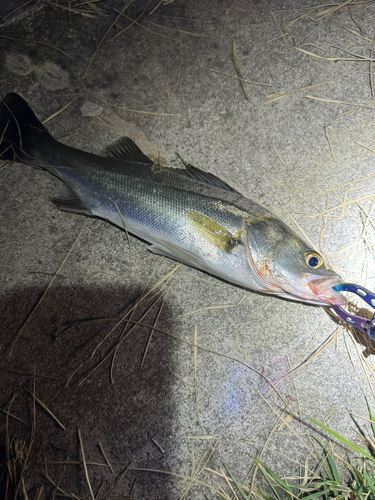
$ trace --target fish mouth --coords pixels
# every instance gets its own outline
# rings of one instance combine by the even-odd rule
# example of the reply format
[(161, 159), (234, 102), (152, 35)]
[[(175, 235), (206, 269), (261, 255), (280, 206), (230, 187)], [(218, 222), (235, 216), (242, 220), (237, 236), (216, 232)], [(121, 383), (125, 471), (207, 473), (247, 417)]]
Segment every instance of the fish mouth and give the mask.
[(307, 284), (310, 289), (314, 294), (314, 295), (321, 303), (325, 303), (327, 305), (346, 305), (347, 301), (345, 297), (338, 292), (332, 289), (332, 287), (342, 283), (342, 280), (336, 277), (332, 278), (326, 278), (314, 279), (310, 280)]

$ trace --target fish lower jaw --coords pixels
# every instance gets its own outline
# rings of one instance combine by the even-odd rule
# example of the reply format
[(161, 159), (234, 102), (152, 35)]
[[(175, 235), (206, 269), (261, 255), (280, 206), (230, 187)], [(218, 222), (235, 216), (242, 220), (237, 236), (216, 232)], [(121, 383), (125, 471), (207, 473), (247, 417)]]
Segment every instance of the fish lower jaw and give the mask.
[(311, 291), (316, 298), (316, 299), (322, 303), (322, 305), (346, 305), (347, 301), (345, 297), (338, 292), (332, 289), (332, 287), (338, 284), (340, 280), (336, 279), (328, 280), (313, 280), (307, 283), (308, 290), (308, 294), (311, 298)]

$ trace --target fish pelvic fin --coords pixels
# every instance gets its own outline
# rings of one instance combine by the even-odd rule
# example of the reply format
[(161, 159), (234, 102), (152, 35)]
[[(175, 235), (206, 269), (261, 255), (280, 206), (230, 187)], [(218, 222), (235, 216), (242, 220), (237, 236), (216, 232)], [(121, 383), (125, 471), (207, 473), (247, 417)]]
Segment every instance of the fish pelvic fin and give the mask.
[(76, 193), (71, 185), (64, 184), (62, 189), (57, 197), (51, 198), (51, 201), (56, 205), (59, 210), (83, 214), (90, 216), (96, 215), (92, 212), (91, 208), (86, 205), (84, 200)]
[(4, 97), (0, 103), (0, 157), (5, 160), (13, 160), (17, 159), (27, 162), (28, 156), (22, 146), (27, 137), (32, 134), (42, 136), (44, 135), (46, 139), (51, 137), (44, 125), (41, 123), (25, 100), (19, 95), (15, 93), (9, 93)]
[(196, 229), (196, 231), (208, 241), (226, 253), (230, 253), (235, 247), (241, 243), (238, 237), (239, 235), (234, 235), (229, 231), (216, 222), (214, 220), (203, 214), (194, 210), (187, 210), (187, 216), (191, 225)]
[(105, 154), (110, 157), (115, 157), (138, 162), (147, 163), (151, 165), (153, 164), (153, 161), (141, 151), (141, 149), (128, 137), (123, 137), (115, 142), (115, 143), (107, 147), (105, 151)]

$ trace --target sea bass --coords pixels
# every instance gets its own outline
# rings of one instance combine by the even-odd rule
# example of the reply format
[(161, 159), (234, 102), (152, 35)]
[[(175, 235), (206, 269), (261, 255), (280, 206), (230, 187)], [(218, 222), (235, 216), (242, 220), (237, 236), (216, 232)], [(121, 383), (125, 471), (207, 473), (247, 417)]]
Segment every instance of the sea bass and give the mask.
[(61, 144), (51, 136), (21, 96), (10, 92), (0, 103), (0, 155), (3, 159), (14, 160), (45, 169), (63, 181), (64, 187), (60, 195), (52, 200), (60, 209), (105, 219), (150, 243), (149, 249), (153, 252), (181, 262), (248, 289), (310, 303), (326, 305), (347, 303), (345, 298), (331, 288), (342, 282), (341, 278), (326, 265), (321, 255), (309, 246), (285, 224), (262, 206), (248, 199), (217, 177), (190, 165), (180, 168), (160, 168), (127, 137), (107, 150), (107, 156), (99, 156)]

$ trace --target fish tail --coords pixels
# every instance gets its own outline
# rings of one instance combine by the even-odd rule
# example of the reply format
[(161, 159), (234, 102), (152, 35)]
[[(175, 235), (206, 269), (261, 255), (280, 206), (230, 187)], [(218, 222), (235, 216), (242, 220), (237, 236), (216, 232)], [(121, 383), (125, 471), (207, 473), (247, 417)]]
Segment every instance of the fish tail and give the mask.
[(0, 103), (0, 157), (4, 160), (14, 160), (18, 159), (27, 163), (32, 163), (28, 145), (34, 141), (36, 137), (40, 140), (51, 140), (52, 138), (45, 127), (39, 120), (24, 99), (16, 93), (8, 93)]

